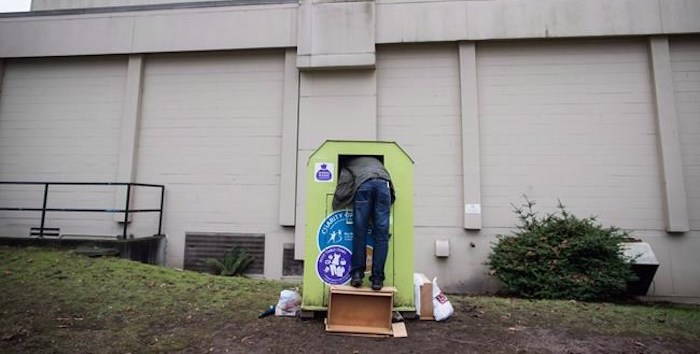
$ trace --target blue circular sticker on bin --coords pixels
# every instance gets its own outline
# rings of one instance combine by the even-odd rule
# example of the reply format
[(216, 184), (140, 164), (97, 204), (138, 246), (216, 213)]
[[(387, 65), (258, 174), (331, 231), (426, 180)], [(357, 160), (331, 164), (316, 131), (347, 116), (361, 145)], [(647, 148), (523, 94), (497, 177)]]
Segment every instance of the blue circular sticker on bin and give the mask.
[(323, 250), (319, 255), (317, 259), (316, 269), (319, 277), (323, 282), (329, 285), (339, 285), (347, 283), (350, 279), (351, 261), (352, 256), (350, 250), (342, 246), (330, 246)]
[[(319, 251), (333, 245), (342, 246), (352, 251), (353, 234), (354, 236), (353, 225), (353, 210), (340, 210), (332, 213), (326, 217), (320, 225), (317, 231), (317, 242)], [(373, 248), (375, 244), (372, 228), (367, 230), (367, 243), (368, 247)]]
[(352, 229), (353, 212), (349, 210), (341, 210), (332, 213), (326, 217), (320, 225), (317, 232), (317, 241), (319, 251), (331, 246), (342, 246), (349, 250), (352, 250), (353, 227)]

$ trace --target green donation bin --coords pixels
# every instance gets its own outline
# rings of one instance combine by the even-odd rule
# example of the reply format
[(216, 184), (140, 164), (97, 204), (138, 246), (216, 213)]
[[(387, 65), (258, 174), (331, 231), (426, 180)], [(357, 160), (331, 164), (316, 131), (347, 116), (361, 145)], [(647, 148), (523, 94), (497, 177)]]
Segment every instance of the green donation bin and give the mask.
[[(322, 311), (327, 309), (330, 285), (349, 284), (350, 277), (352, 242), (352, 208), (334, 211), (332, 207), (332, 202), (337, 182), (337, 178), (344, 163), (353, 157), (362, 156), (374, 156), (381, 160), (391, 176), (396, 196), (396, 200), (391, 209), (390, 224), (390, 238), (387, 259), (385, 266), (385, 286), (393, 286), (398, 290), (394, 295), (394, 311), (415, 311), (413, 281), (414, 266), (413, 217), (413, 193), (414, 187), (413, 162), (401, 147), (393, 142), (361, 141), (326, 141), (310, 156), (307, 167), (306, 196), (305, 242), (302, 311)], [(369, 286), (373, 238), (369, 235), (367, 255), (368, 262), (363, 286)]]

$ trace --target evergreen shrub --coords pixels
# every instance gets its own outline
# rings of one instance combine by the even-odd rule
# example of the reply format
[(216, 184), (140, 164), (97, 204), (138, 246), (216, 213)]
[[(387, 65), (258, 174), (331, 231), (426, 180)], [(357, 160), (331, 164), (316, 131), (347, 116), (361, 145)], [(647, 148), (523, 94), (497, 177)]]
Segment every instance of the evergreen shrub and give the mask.
[(571, 214), (560, 202), (557, 212), (540, 216), (532, 209), (536, 203), (525, 198), (526, 203), (520, 207), (514, 207), (514, 211), (520, 221), (512, 235), (498, 235), (498, 239), (494, 244), (489, 259), (491, 274), (496, 276), (508, 289), (525, 298), (550, 299), (573, 299), (587, 301), (599, 301), (617, 298), (625, 293), (627, 282), (635, 279), (628, 260), (623, 257), (622, 243), (628, 239), (628, 232), (613, 227), (605, 228), (598, 223), (595, 217), (581, 219)]

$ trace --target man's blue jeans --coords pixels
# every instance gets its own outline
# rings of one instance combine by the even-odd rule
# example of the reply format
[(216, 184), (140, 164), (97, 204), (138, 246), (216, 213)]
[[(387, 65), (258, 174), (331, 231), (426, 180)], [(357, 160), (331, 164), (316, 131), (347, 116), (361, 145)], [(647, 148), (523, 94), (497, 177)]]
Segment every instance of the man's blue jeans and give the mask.
[(381, 281), (385, 280), (384, 269), (388, 251), (389, 233), (389, 224), (391, 201), (391, 196), (389, 182), (381, 179), (371, 179), (364, 182), (355, 193), (353, 221), (353, 249), (351, 274), (359, 274), (363, 277), (366, 266), (366, 256), (367, 234), (368, 228), (372, 225), (372, 234), (375, 239), (375, 247), (373, 251), (371, 280), (377, 279)]

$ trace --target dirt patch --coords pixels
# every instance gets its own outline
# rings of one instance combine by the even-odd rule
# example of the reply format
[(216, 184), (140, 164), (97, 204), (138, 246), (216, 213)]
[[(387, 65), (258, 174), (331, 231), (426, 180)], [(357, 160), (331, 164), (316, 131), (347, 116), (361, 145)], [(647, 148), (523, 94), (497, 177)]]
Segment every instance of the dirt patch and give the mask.
[(681, 342), (658, 338), (644, 338), (636, 336), (614, 336), (572, 331), (566, 328), (557, 328), (557, 323), (541, 323), (539, 327), (510, 326), (506, 323), (500, 323), (474, 309), (461, 307), (453, 317), (444, 322), (416, 321), (406, 321), (408, 338), (364, 338), (325, 333), (322, 319), (304, 320), (296, 318), (265, 318), (246, 324), (231, 322), (215, 333), (205, 342), (189, 347), (185, 352), (198, 353), (210, 352), (217, 353), (387, 353), (498, 353), (502, 352), (519, 353), (677, 353), (695, 352), (700, 345), (696, 342)]

